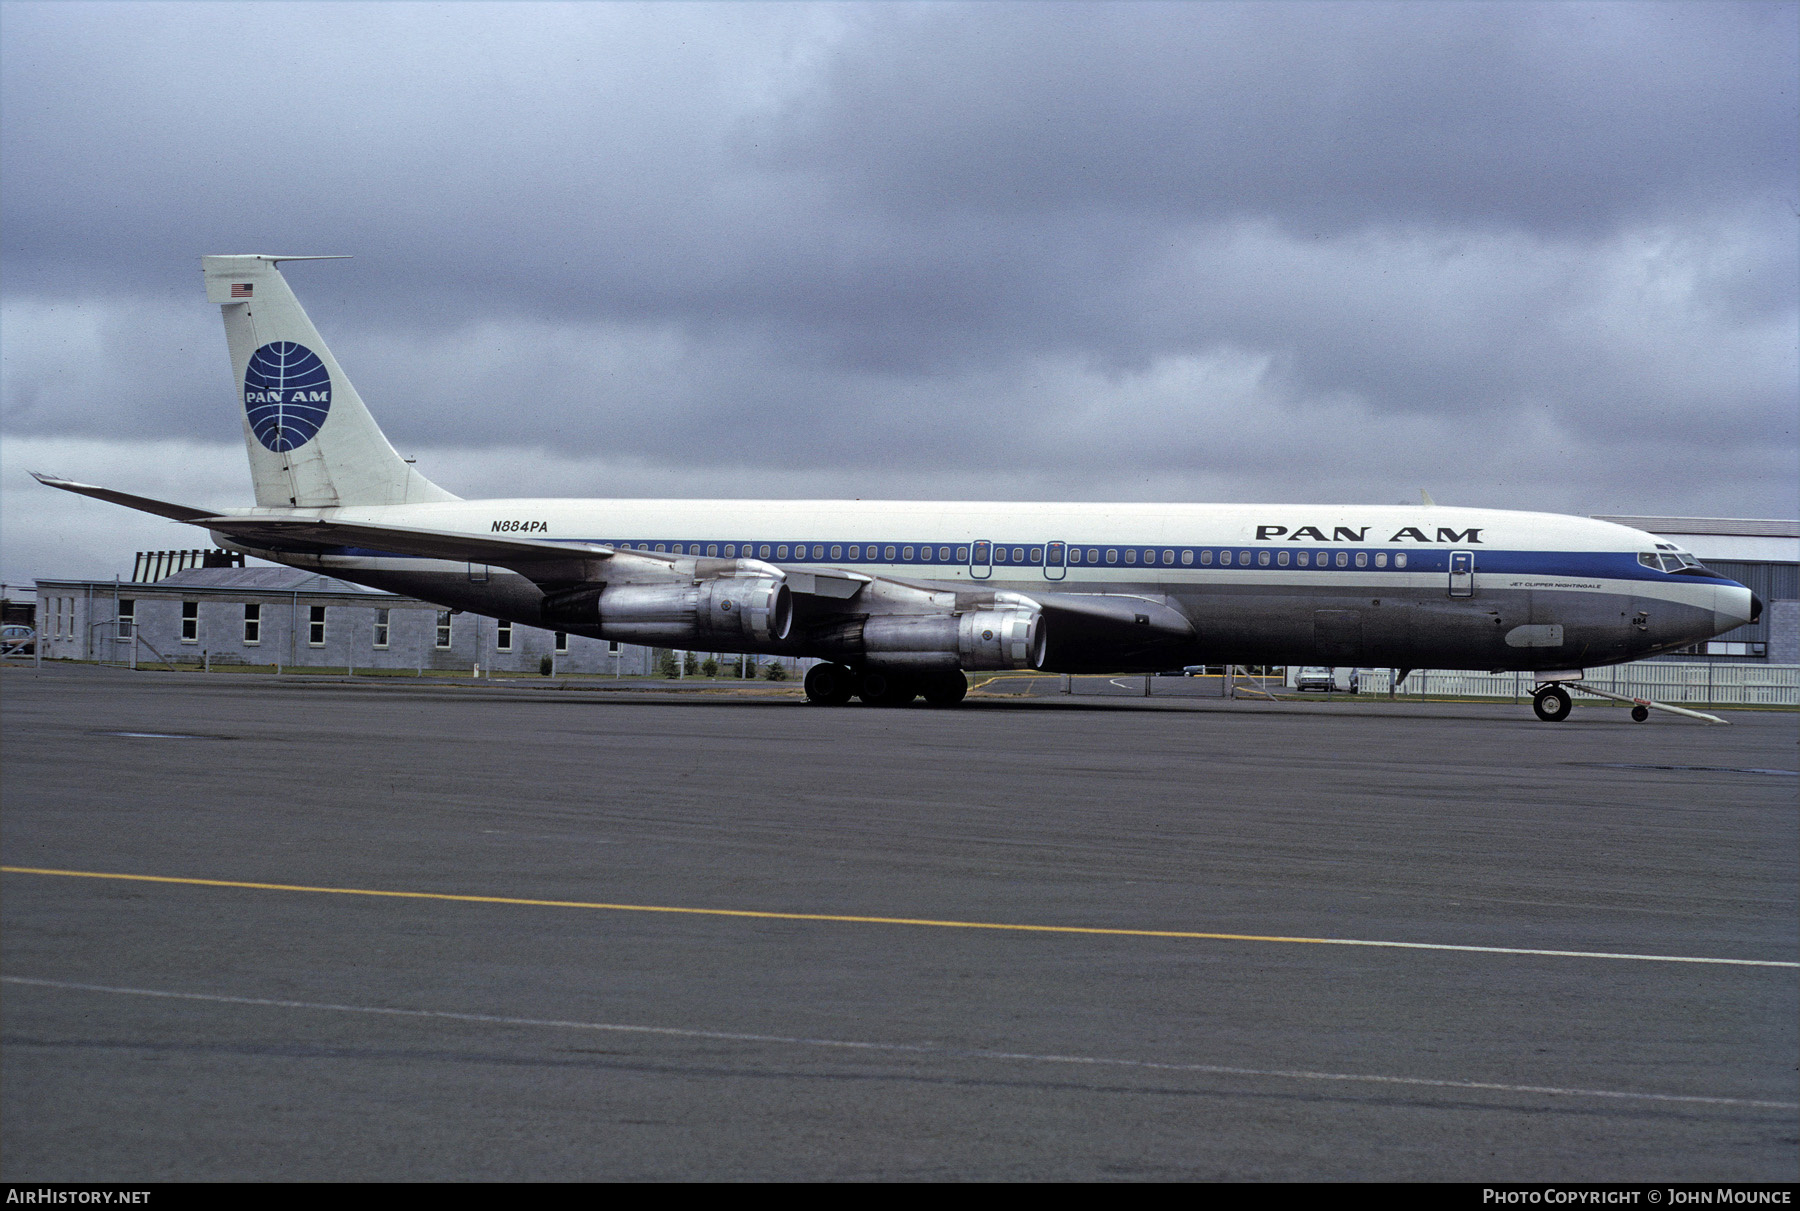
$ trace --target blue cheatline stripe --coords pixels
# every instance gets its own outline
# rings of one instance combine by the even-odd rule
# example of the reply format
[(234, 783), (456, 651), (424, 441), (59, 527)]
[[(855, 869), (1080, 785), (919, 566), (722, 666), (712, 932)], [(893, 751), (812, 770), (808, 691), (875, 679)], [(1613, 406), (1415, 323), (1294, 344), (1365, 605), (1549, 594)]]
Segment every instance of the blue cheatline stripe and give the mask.
[[(1204, 572), (1412, 574), (1448, 572), (1450, 551), (1319, 546), (1291, 547), (1249, 544), (1233, 546), (1082, 546), (1078, 558), (1055, 566), (1072, 572), (1166, 570)], [(787, 564), (910, 566), (962, 569), (970, 565), (969, 543), (869, 542), (746, 543), (686, 539), (564, 539), (543, 537), (540, 541), (590, 544), (658, 553), (721, 558), (755, 558)], [(1634, 552), (1565, 552), (1474, 549), (1474, 572), (1479, 575), (1528, 575), (1673, 583), (1697, 580), (1735, 583), (1716, 574), (1670, 574), (1641, 566)], [(1045, 543), (994, 543), (993, 569), (1038, 571), (1046, 565), (1029, 557)], [(326, 554), (366, 558), (442, 558), (400, 555), (371, 548), (346, 546), (327, 550)], [(1089, 561), (1088, 552), (1097, 552), (1098, 560)]]

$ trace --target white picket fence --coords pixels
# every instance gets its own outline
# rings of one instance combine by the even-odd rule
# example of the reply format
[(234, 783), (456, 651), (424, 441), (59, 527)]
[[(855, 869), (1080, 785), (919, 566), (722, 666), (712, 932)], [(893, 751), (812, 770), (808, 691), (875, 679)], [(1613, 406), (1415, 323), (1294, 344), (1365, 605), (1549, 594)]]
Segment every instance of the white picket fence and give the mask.
[[(1586, 670), (1584, 681), (1596, 688), (1674, 704), (1800, 706), (1800, 665), (1766, 665), (1711, 663), (1641, 662)], [(1414, 669), (1397, 690), (1403, 695), (1529, 699), (1537, 680), (1529, 673), (1493, 673)], [(1388, 694), (1392, 673), (1388, 668), (1362, 671), (1358, 684), (1362, 694)]]

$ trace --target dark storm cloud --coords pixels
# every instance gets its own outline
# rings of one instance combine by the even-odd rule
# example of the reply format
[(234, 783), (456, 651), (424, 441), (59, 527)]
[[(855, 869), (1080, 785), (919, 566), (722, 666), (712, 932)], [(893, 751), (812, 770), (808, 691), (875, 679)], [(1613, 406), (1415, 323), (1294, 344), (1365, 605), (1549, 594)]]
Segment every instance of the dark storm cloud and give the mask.
[(1798, 11), (1793, 4), (1316, 5), (106, 5), (0, 4), (0, 154), (5, 172), (0, 420), (17, 447), (72, 457), (69, 442), (234, 441), (238, 422), (215, 311), (200, 299), (201, 252), (355, 252), (357, 260), (289, 269), (290, 281), (398, 446), (439, 453), (474, 490), (494, 490), (479, 453), (522, 475), (522, 451), (555, 451), (564, 489), (896, 494), (1389, 499), (1423, 479), (1469, 502), (1646, 511), (1790, 512), (1795, 451)]
[(827, 176), (901, 212), (977, 208), (1016, 215), (1066, 209), (1145, 211), (1186, 219), (1273, 217), (1302, 233), (1417, 222), (1595, 233), (1675, 207), (1708, 207), (1717, 197), (1764, 193), (1793, 197), (1797, 53), (1792, 10), (1769, 4), (1532, 5), (1225, 4), (988, 6), (915, 11), (911, 19), (875, 21), (771, 127), (771, 161)]

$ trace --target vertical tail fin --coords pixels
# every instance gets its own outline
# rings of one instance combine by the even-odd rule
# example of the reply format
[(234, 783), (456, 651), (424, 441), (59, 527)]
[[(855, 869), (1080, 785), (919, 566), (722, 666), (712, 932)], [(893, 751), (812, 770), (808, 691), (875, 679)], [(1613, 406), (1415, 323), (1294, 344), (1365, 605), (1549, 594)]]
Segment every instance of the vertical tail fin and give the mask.
[(244, 410), (244, 432), (258, 506), (315, 508), (342, 505), (398, 504), (458, 499), (423, 477), (394, 451), (277, 269), (277, 261), (321, 258), (236, 255), (202, 257), (208, 300), (221, 305), (235, 381)]

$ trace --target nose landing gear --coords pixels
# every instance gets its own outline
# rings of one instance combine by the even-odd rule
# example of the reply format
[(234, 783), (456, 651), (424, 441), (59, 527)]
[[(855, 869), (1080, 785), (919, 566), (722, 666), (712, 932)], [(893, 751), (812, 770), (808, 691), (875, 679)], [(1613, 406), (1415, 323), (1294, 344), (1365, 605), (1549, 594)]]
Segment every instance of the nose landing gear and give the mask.
[(1538, 718), (1546, 722), (1559, 722), (1567, 718), (1572, 708), (1572, 699), (1569, 693), (1559, 685), (1553, 683), (1538, 687), (1533, 696), (1533, 708)]
[(1560, 722), (1569, 716), (1572, 704), (1570, 689), (1632, 705), (1631, 718), (1638, 723), (1646, 722), (1652, 709), (1684, 716), (1713, 724), (1728, 724), (1727, 720), (1714, 715), (1668, 704), (1599, 689), (1578, 680), (1567, 679), (1540, 685), (1533, 694), (1533, 708), (1539, 719), (1548, 722)]

